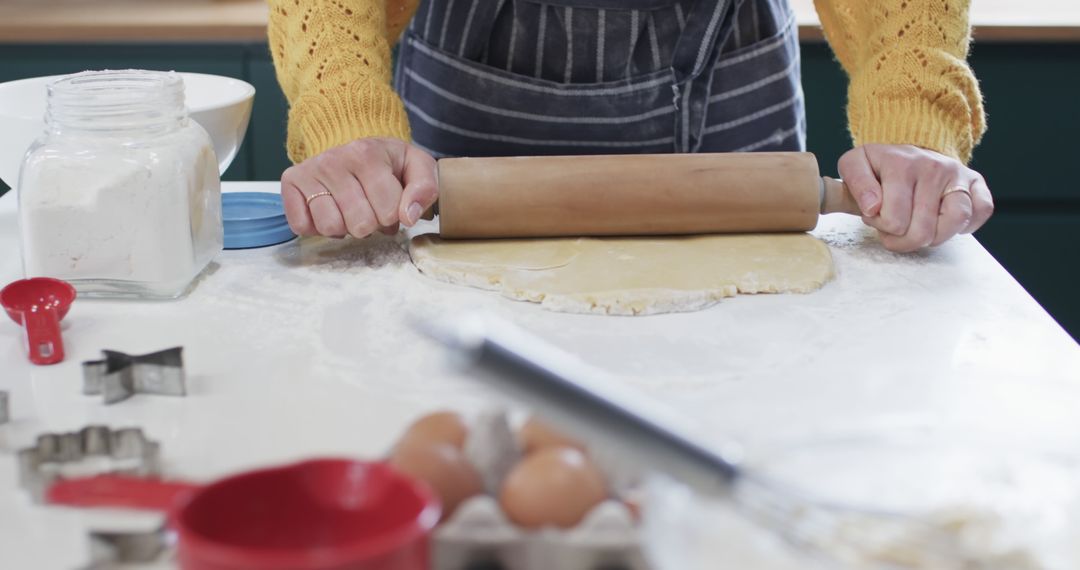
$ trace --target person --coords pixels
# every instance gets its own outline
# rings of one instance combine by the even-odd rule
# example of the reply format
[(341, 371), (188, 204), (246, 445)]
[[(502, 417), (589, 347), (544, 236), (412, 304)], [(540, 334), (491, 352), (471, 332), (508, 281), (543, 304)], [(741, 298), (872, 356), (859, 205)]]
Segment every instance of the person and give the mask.
[[(282, 174), (282, 192), (289, 223), (296, 234), (363, 237), (412, 225), (437, 198), (436, 158), (450, 156), (673, 152), (802, 151), (805, 147), (805, 123), (795, 16), (785, 0), (270, 0), (269, 40), (277, 76), (290, 105), (287, 148), (294, 165)], [(994, 203), (983, 176), (965, 166), (986, 128), (979, 86), (966, 61), (970, 41), (969, 0), (814, 0), (827, 39), (849, 78), (847, 114), (854, 147), (839, 160), (838, 169), (861, 208), (864, 222), (877, 230), (885, 247), (902, 253), (940, 244), (957, 234), (974, 232), (990, 217)], [(396, 69), (390, 51), (398, 44)]]

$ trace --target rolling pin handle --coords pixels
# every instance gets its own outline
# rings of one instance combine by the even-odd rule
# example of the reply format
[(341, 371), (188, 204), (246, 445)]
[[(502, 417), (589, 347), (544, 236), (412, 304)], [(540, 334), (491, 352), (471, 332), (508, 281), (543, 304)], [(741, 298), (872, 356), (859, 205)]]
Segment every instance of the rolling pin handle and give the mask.
[(826, 177), (822, 177), (821, 194), (821, 214), (838, 213), (845, 213), (858, 216), (862, 216), (862, 211), (852, 194), (842, 180)]
[(421, 216), (421, 219), (428, 220), (433, 220), (438, 213), (438, 201), (432, 205), (432, 206), (425, 210)]

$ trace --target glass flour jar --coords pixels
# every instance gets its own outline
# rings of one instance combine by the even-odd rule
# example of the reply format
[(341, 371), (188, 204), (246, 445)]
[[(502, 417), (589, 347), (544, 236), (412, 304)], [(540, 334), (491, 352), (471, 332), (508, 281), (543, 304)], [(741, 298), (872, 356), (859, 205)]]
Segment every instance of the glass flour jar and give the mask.
[(59, 79), (48, 86), (45, 133), (30, 148), (23, 162), (17, 187), (24, 272), (27, 277), (44, 276), (70, 281), (82, 297), (166, 299), (183, 296), (223, 246), (219, 171), (209, 134), (186, 114), (183, 79), (175, 73), (131, 70), (86, 72)]

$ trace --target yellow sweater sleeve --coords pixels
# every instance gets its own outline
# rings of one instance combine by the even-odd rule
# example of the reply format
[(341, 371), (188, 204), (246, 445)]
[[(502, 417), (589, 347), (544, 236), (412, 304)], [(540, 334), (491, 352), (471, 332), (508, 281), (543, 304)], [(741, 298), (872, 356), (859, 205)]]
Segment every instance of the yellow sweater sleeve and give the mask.
[(986, 128), (984, 111), (979, 86), (966, 61), (970, 44), (969, 0), (814, 0), (827, 40), (849, 76), (848, 105), (849, 128), (856, 145), (872, 143), (917, 145), (967, 161)]
[(414, 13), (419, 0), (268, 0), (270, 9), (268, 30), (269, 44), (278, 80), (290, 105), (287, 144), (288, 155), (295, 163), (356, 138), (380, 136), (409, 140), (408, 120), (403, 105), (391, 87), (391, 48)]

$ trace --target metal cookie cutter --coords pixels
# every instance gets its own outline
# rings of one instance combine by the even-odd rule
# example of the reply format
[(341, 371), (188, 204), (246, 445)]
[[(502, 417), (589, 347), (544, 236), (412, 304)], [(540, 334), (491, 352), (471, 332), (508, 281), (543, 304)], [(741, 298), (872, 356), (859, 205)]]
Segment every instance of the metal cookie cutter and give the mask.
[(0, 424), (4, 424), (10, 420), (9, 403), (9, 399), (7, 391), (0, 391)]
[(20, 485), (30, 493), (34, 501), (40, 503), (44, 501), (46, 491), (53, 482), (65, 476), (87, 476), (104, 473), (118, 473), (143, 477), (160, 474), (160, 447), (157, 442), (147, 439), (140, 428), (124, 428), (113, 430), (105, 426), (89, 426), (77, 432), (42, 434), (38, 437), (36, 446), (20, 450), (17, 454)]
[(136, 393), (175, 396), (186, 396), (186, 384), (182, 358), (182, 346), (144, 355), (134, 356), (117, 351), (103, 350), (104, 360), (83, 362), (83, 393), (89, 395), (104, 394), (104, 400), (107, 405), (125, 400)]
[(90, 531), (89, 536), (91, 563), (79, 570), (110, 570), (121, 565), (138, 564), (146, 564), (158, 561), (169, 546), (168, 532), (164, 526), (155, 529), (141, 532)]

